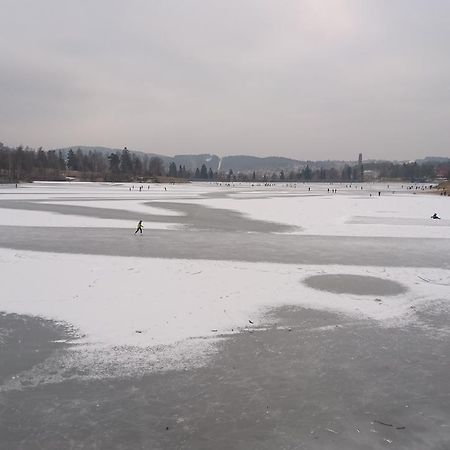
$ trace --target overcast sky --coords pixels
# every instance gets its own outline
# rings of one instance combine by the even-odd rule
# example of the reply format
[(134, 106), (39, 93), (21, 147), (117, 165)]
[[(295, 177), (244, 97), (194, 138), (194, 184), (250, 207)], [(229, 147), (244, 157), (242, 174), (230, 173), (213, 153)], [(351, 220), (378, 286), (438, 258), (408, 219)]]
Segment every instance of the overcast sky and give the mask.
[(173, 155), (183, 153), (248, 154), (262, 156), (277, 155), (303, 159), (355, 159), (360, 151), (367, 158), (412, 159), (428, 155), (450, 156), (450, 0), (177, 0), (0, 0), (0, 139), (4, 144), (51, 148), (79, 145), (100, 145)]

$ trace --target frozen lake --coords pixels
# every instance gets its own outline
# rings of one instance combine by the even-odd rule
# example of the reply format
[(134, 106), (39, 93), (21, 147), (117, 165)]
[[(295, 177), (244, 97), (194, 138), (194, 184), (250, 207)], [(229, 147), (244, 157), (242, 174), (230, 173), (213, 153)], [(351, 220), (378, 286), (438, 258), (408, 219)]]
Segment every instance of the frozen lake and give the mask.
[[(0, 324), (0, 435), (5, 448), (60, 448), (290, 448), (386, 448), (447, 448), (450, 441), (449, 370), (450, 226), (450, 199), (426, 193), (418, 185), (411, 189), (405, 184), (335, 184), (223, 185), (200, 183), (181, 185), (146, 185), (87, 183), (36, 183), (0, 187), (0, 267), (1, 271)], [(133, 234), (138, 220), (144, 220), (144, 234)], [(24, 420), (31, 422), (27, 430), (19, 425)], [(442, 220), (429, 218), (436, 211)], [(42, 417), (42, 410), (54, 412)]]

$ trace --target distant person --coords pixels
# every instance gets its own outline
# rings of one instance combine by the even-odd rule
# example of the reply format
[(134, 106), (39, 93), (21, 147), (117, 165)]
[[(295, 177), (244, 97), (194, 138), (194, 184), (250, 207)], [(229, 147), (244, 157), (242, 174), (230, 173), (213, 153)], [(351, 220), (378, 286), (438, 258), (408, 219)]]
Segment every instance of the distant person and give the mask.
[(143, 224), (141, 219), (138, 223), (137, 228), (134, 234), (136, 234), (139, 230), (142, 235), (143, 231)]
[(436, 214), (438, 213), (434, 213), (431, 217), (433, 219), (442, 219)]

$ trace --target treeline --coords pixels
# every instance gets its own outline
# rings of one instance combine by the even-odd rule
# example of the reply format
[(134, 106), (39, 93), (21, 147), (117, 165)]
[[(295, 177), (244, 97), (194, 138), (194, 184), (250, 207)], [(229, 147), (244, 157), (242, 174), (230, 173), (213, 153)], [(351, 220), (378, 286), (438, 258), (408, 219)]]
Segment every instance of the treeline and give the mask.
[(302, 182), (357, 182), (381, 179), (416, 181), (428, 181), (438, 176), (448, 178), (450, 174), (450, 162), (437, 162), (422, 164), (415, 162), (406, 163), (378, 162), (350, 165), (339, 168), (330, 168), (316, 167), (311, 163), (302, 168), (285, 172), (284, 170), (267, 172), (251, 171), (234, 173), (231, 169), (227, 172), (216, 172), (204, 164), (193, 171), (177, 165), (172, 161), (166, 169), (163, 159), (156, 156), (133, 153), (126, 148), (118, 152), (107, 154), (94, 151), (84, 152), (80, 149), (71, 149), (67, 152), (40, 149), (36, 150), (25, 147), (9, 148), (0, 143), (0, 182), (10, 182), (40, 180), (64, 180), (72, 178), (88, 181), (150, 181), (166, 177), (183, 180), (203, 180), (227, 182), (237, 181), (246, 182), (275, 182), (279, 181)]
[(125, 149), (119, 152), (107, 155), (94, 151), (84, 152), (80, 149), (69, 150), (65, 156), (61, 151), (57, 152), (53, 150), (45, 151), (41, 148), (37, 150), (22, 147), (10, 148), (0, 144), (0, 181), (7, 182), (42, 180), (50, 180), (57, 181), (72, 178), (89, 181), (128, 181), (148, 179), (165, 175), (164, 163), (160, 157), (138, 156)]
[(194, 171), (188, 170), (184, 165), (177, 167), (172, 161), (166, 171), (163, 160), (156, 156), (142, 155), (131, 152), (126, 148), (119, 152), (107, 154), (94, 151), (84, 152), (80, 149), (71, 149), (65, 154), (60, 151), (51, 150), (45, 151), (41, 148), (36, 150), (25, 147), (9, 148), (0, 143), (0, 182), (31, 181), (35, 180), (58, 181), (74, 178), (86, 181), (147, 181), (156, 180), (160, 177), (180, 178), (184, 180), (195, 179), (210, 180), (217, 179), (217, 173), (213, 175), (211, 167), (208, 171), (205, 165)]
[(314, 167), (307, 164), (304, 168), (287, 172), (283, 170), (276, 172), (269, 172), (261, 173), (253, 171), (252, 173), (240, 173), (234, 174), (231, 169), (226, 175), (220, 173), (218, 178), (222, 181), (263, 182), (275, 182), (279, 181), (300, 182), (357, 182), (379, 180), (403, 180), (413, 182), (429, 181), (437, 177), (450, 178), (450, 162), (438, 163), (418, 164), (417, 162), (403, 163), (381, 162), (364, 164), (346, 165), (341, 168), (333, 168)]
[(38, 180), (61, 180), (65, 179), (63, 174), (66, 169), (66, 162), (61, 154), (54, 151), (44, 151), (41, 147), (36, 151), (32, 149), (20, 147), (13, 149), (6, 147), (0, 143), (0, 181), (5, 182), (27, 181)]

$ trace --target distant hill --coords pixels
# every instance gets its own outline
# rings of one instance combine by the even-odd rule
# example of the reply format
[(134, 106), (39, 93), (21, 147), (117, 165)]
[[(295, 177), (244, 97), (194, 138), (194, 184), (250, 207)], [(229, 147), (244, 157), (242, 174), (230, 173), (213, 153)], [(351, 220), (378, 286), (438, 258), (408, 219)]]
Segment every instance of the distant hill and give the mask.
[[(79, 149), (84, 153), (92, 152), (96, 152), (107, 156), (113, 153), (120, 153), (123, 149), (116, 148), (112, 148), (100, 146), (86, 146), (78, 145), (69, 147), (54, 149), (52, 150), (61, 151), (64, 157), (66, 158), (69, 151), (71, 149), (75, 152)], [(140, 156), (149, 158), (154, 157), (158, 157), (162, 159), (166, 167), (173, 161), (174, 158), (163, 155), (155, 154), (151, 154), (140, 151), (136, 151), (131, 149), (127, 149), (132, 153), (136, 154)]]
[(83, 153), (87, 153), (90, 151), (108, 155), (112, 153), (119, 152), (123, 149), (118, 149), (99, 146), (84, 146), (78, 145), (80, 146), (76, 146), (61, 148), (53, 149), (51, 150), (61, 151), (64, 157), (66, 157), (69, 150), (77, 151), (79, 148)]
[[(205, 164), (208, 169), (210, 168), (215, 172), (219, 170), (227, 173), (230, 169), (235, 173), (239, 172), (258, 171), (276, 171), (301, 168), (307, 163), (300, 161), (282, 157), (260, 157), (241, 155), (227, 156), (222, 158), (213, 154), (195, 154), (176, 155), (172, 157), (164, 155), (147, 153), (130, 149), (131, 152), (144, 157), (158, 157), (162, 159), (166, 168), (173, 161), (177, 167), (182, 166), (189, 170), (194, 170)], [(112, 153), (120, 153), (122, 149), (97, 146), (76, 146), (54, 149), (61, 152), (65, 158), (70, 149), (76, 152), (79, 148), (84, 154), (90, 151), (108, 155)]]
[[(189, 154), (169, 156), (153, 153), (147, 153), (129, 148), (130, 152), (134, 153), (144, 158), (158, 157), (162, 159), (165, 167), (168, 168), (170, 163), (174, 162), (177, 167), (183, 166), (188, 170), (193, 171), (205, 164), (207, 169), (211, 168), (213, 172), (219, 171), (223, 173), (231, 171), (236, 174), (240, 172), (245, 173), (255, 171), (260, 173), (265, 172), (279, 172), (282, 170), (285, 172), (301, 170), (308, 164), (313, 169), (322, 168), (327, 169), (333, 167), (342, 169), (345, 164), (354, 165), (357, 161), (306, 161), (277, 156), (265, 157), (260, 157), (244, 155), (235, 155), (220, 157), (214, 154)], [(77, 151), (78, 147), (83, 152), (96, 152), (108, 155), (111, 153), (120, 153), (122, 149), (97, 146), (73, 146), (54, 150), (62, 152), (65, 158), (69, 150)]]
[(177, 169), (180, 165), (189, 170), (194, 170), (201, 167), (204, 163), (208, 169), (211, 168), (214, 172), (218, 170), (220, 158), (216, 155), (208, 154), (200, 154), (198, 155), (175, 155), (171, 160), (175, 162)]
[[(132, 153), (146, 158), (157, 157), (161, 158), (167, 168), (171, 162), (175, 162), (177, 167), (182, 166), (189, 170), (195, 170), (198, 166), (199, 168), (204, 164), (209, 168), (210, 167), (216, 172), (219, 162), (219, 156), (207, 154), (191, 155), (175, 155), (174, 157), (153, 153), (148, 153), (134, 150), (130, 148), (128, 150)], [(119, 153), (124, 149), (113, 148), (98, 146), (87, 146), (77, 145), (75, 146), (53, 149), (57, 151), (61, 151), (65, 158), (71, 148), (75, 152), (79, 149), (84, 153), (88, 153), (89, 151), (109, 155), (112, 153)]]
[(237, 172), (241, 171), (245, 172), (254, 170), (257, 171), (274, 171), (298, 168), (306, 164), (305, 163), (297, 160), (281, 157), (258, 157), (242, 155), (236, 155), (234, 156), (227, 156), (222, 158), (220, 168), (222, 172), (227, 172), (231, 169), (233, 172)]
[(417, 163), (422, 164), (431, 164), (442, 163), (446, 163), (450, 162), (450, 158), (446, 157), (426, 156), (428, 157), (422, 158), (424, 159), (417, 160)]

